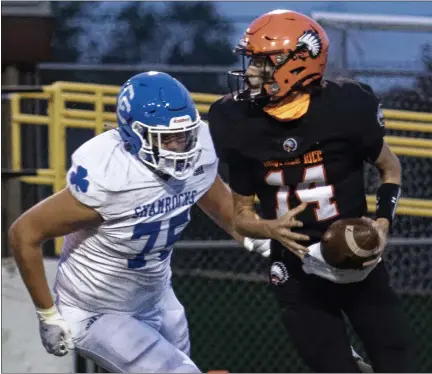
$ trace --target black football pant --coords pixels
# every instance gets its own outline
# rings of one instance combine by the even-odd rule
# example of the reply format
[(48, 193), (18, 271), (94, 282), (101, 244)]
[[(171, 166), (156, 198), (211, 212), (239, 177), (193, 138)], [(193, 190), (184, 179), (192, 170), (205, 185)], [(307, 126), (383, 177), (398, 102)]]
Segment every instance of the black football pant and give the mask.
[(412, 372), (410, 345), (407, 324), (403, 315), (399, 301), (389, 284), (389, 277), (382, 261), (363, 282), (348, 284), (337, 284), (313, 275), (308, 275), (298, 280), (291, 277), (284, 283), (277, 286), (271, 285), (282, 311), (283, 322), (295, 346), (307, 365), (315, 372), (360, 372), (352, 355), (342, 312), (348, 317), (355, 331), (362, 340), (375, 372)]

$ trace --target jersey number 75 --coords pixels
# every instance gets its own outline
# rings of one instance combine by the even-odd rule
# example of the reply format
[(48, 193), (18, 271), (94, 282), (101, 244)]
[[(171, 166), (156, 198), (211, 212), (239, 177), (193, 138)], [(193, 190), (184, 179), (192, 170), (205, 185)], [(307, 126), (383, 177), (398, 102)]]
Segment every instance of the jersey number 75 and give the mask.
[(172, 249), (172, 247), (179, 238), (183, 230), (186, 226), (190, 219), (190, 208), (180, 214), (168, 220), (168, 226), (166, 238), (166, 242), (156, 245), (161, 232), (162, 224), (166, 224), (167, 221), (161, 221), (146, 223), (139, 223), (135, 226), (131, 240), (138, 240), (145, 236), (148, 236), (147, 242), (141, 252), (134, 258), (128, 260), (128, 267), (133, 269), (140, 268), (146, 265), (146, 261), (145, 256), (155, 247), (163, 247), (163, 249), (159, 251), (159, 260), (162, 261), (166, 259)]

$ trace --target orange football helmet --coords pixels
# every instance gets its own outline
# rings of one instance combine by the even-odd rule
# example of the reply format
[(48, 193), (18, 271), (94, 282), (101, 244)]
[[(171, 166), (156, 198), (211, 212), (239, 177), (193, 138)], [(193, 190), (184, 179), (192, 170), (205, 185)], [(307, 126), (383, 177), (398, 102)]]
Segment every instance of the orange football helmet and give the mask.
[(294, 91), (302, 91), (313, 82), (322, 79), (327, 62), (329, 42), (326, 32), (316, 21), (298, 12), (287, 10), (275, 10), (261, 16), (252, 22), (235, 48), (236, 53), (243, 56), (243, 70), (230, 71), (229, 75), (237, 77), (237, 86), (236, 90), (245, 93), (252, 86), (248, 83), (251, 76), (245, 64), (245, 58), (249, 57), (252, 60), (264, 57), (271, 68), (271, 74), (262, 74), (262, 83), (259, 95), (238, 95), (239, 100), (244, 99), (252, 99), (265, 96), (270, 96), (277, 100), (282, 98)]

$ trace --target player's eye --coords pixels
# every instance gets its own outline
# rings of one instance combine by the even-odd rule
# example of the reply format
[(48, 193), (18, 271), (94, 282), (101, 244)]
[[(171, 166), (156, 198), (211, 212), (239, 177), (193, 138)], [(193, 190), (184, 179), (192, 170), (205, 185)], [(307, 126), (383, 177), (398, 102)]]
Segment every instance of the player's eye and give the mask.
[(260, 58), (251, 58), (249, 62), (249, 66), (253, 66), (257, 68), (261, 68), (263, 67), (265, 63), (264, 59)]
[(161, 140), (163, 144), (167, 144), (175, 141), (180, 142), (184, 142), (186, 138), (186, 134), (184, 133), (177, 133), (179, 134), (174, 134), (164, 135)]
[(262, 68), (264, 64), (263, 61), (259, 60), (257, 61), (255, 61), (254, 65), (259, 68)]

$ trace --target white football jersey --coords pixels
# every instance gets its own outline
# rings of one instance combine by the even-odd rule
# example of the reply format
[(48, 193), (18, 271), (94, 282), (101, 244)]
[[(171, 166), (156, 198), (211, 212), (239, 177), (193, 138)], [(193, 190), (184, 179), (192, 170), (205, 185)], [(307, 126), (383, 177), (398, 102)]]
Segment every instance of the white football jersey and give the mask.
[(67, 185), (74, 197), (84, 204), (95, 209), (105, 220), (99, 227), (77, 231), (66, 236), (58, 269), (55, 290), (62, 303), (101, 313), (126, 313), (131, 314), (142, 311), (156, 303), (169, 283), (171, 274), (170, 263), (172, 248), (190, 219), (190, 209), (206, 192), (212, 185), (217, 174), (218, 161), (207, 124), (202, 121), (198, 134), (198, 140), (202, 147), (201, 156), (196, 164), (194, 175), (182, 181), (171, 178), (166, 181), (155, 174), (138, 159), (127, 152), (117, 130), (110, 130), (91, 139), (72, 154), (72, 165), (67, 175)]
[(308, 247), (309, 251), (308, 255), (303, 258), (303, 270), (308, 274), (313, 274), (329, 280), (336, 283), (349, 283), (358, 282), (364, 280), (375, 267), (376, 265), (367, 267), (363, 269), (339, 269), (332, 266), (327, 263), (322, 256), (321, 251), (321, 241)]

